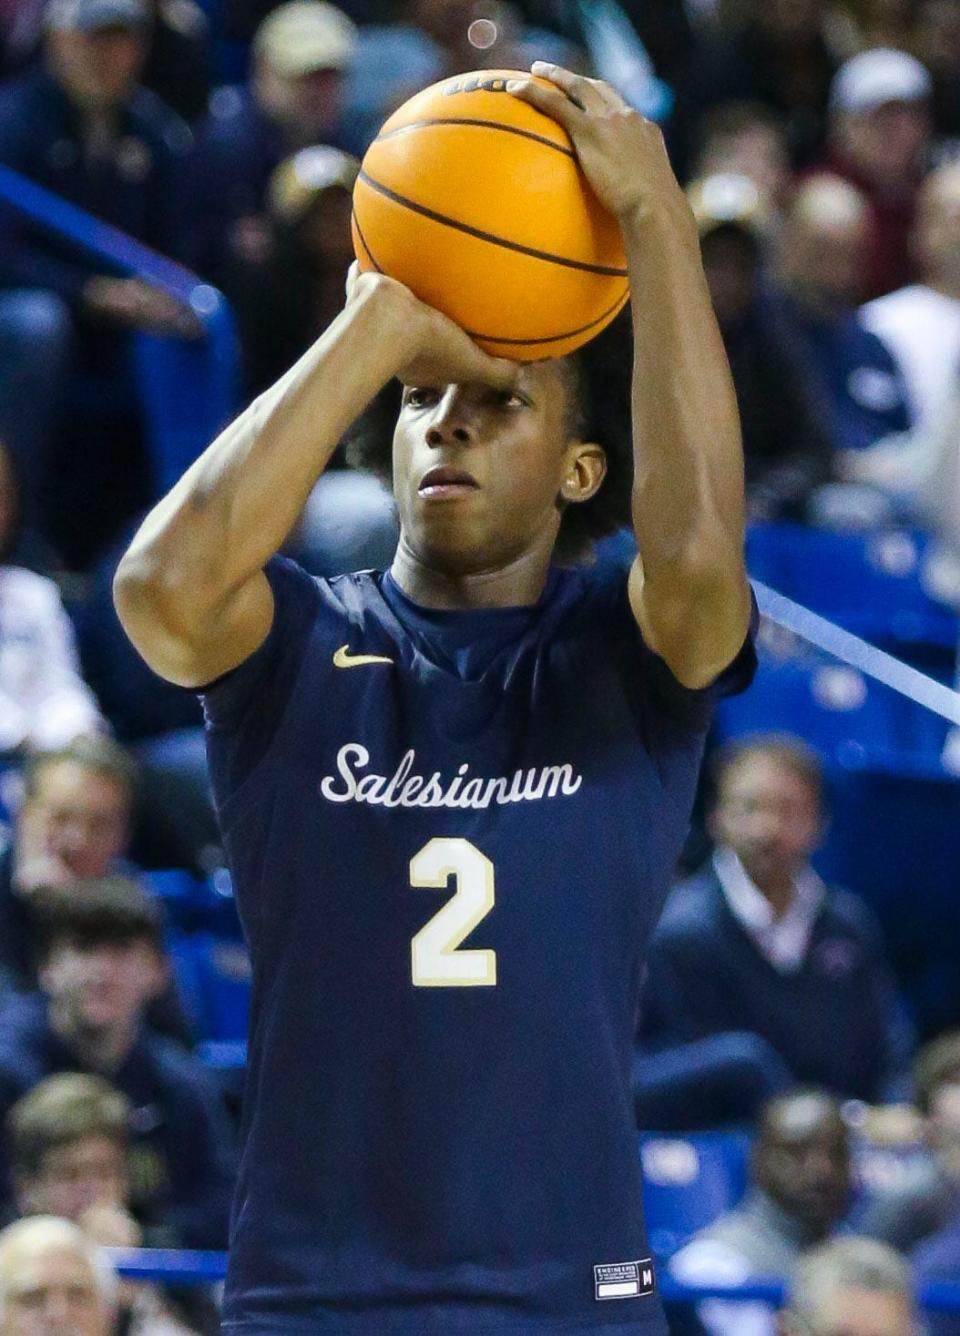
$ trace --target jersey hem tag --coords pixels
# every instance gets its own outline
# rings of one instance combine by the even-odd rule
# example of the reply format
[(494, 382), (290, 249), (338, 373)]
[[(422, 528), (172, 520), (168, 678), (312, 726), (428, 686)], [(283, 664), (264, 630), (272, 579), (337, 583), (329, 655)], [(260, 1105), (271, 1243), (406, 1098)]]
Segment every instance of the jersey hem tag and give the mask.
[(652, 1260), (648, 1258), (641, 1260), (608, 1264), (598, 1264), (594, 1266), (595, 1299), (599, 1301), (642, 1297), (652, 1295), (655, 1289), (654, 1270)]

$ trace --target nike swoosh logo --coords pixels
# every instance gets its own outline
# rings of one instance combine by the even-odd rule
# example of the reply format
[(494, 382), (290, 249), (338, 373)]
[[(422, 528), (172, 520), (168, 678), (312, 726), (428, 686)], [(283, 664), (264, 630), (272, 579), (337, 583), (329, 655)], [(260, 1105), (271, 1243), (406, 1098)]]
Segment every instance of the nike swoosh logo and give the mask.
[(395, 661), (388, 657), (376, 655), (368, 655), (364, 654), (352, 655), (348, 652), (348, 647), (345, 643), (334, 652), (333, 659), (334, 666), (338, 668), (349, 668), (366, 665), (386, 663), (391, 664)]

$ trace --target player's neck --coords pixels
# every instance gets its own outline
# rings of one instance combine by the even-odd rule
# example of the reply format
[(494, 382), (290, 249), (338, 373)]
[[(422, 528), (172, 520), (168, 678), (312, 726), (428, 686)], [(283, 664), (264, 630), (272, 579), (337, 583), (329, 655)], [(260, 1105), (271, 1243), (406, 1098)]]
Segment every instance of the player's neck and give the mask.
[(402, 537), (389, 572), (400, 589), (415, 603), (432, 609), (453, 610), (517, 607), (536, 603), (544, 588), (549, 570), (552, 548), (528, 550), (508, 562), (487, 569), (465, 572), (448, 572), (427, 564), (409, 549)]

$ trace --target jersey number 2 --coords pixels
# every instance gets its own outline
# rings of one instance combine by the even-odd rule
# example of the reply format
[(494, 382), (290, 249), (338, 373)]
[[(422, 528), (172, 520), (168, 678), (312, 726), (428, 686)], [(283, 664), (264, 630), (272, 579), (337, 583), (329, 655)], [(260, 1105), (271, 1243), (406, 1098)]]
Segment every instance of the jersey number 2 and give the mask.
[(410, 882), (413, 887), (446, 889), (450, 877), (455, 878), (456, 892), (411, 940), (412, 982), (419, 987), (491, 986), (497, 983), (496, 953), (491, 949), (458, 949), (465, 938), (493, 908), (495, 900), (493, 864), (470, 841), (457, 837), (437, 837), (432, 839), (410, 860)]

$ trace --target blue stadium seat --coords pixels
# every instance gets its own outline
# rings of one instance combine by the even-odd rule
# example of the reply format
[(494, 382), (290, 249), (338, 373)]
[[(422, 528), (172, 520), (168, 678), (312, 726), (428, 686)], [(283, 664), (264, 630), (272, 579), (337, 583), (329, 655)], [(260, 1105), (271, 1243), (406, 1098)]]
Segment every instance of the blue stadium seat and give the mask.
[(251, 971), (249, 956), (243, 944), (235, 940), (222, 940), (207, 932), (184, 933), (169, 933), (168, 941), (176, 982), (193, 1028), (201, 1040), (221, 1044), (245, 1040), (248, 1026)]
[(682, 1136), (648, 1133), (639, 1135), (639, 1148), (644, 1184), (644, 1201), (648, 1238), (653, 1255), (663, 1258), (671, 1255), (695, 1233), (738, 1202), (746, 1189), (750, 1140), (745, 1132), (704, 1132)]
[(720, 702), (716, 717), (715, 736), (720, 741), (764, 731), (787, 731), (803, 737), (830, 765), (847, 766), (859, 764), (869, 751), (925, 756), (932, 762), (940, 755), (948, 726), (936, 716), (848, 666), (789, 646), (785, 655), (770, 649), (762, 640), (759, 648), (760, 668), (749, 692)]
[(931, 595), (925, 584), (932, 544), (927, 536), (902, 529), (869, 533), (841, 533), (782, 523), (750, 525), (747, 538), (747, 563), (751, 576), (858, 634), (913, 659), (935, 649), (948, 668), (958, 640), (958, 620), (954, 611)]
[(888, 953), (905, 990), (916, 1023), (924, 1036), (955, 1023), (960, 1010), (960, 917), (957, 913), (957, 870), (960, 865), (960, 780), (945, 773), (936, 760), (916, 754), (890, 753), (868, 748), (861, 754), (849, 753), (844, 764), (828, 768), (831, 816), (823, 848), (814, 861), (825, 879), (859, 893), (873, 908), (884, 930)]

